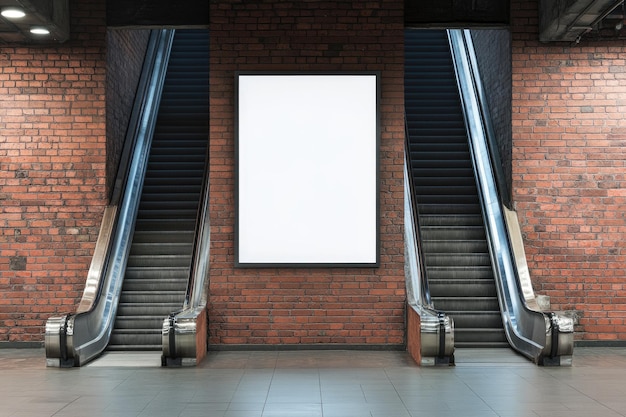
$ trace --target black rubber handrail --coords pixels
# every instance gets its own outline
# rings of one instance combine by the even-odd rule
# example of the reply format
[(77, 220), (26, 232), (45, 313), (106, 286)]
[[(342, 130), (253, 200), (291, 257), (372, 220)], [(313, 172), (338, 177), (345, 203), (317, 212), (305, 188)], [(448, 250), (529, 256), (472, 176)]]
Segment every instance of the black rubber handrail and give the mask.
[(417, 301), (422, 305), (433, 308), (428, 281), (426, 268), (423, 260), (424, 260), (420, 230), (418, 211), (418, 204), (414, 194), (415, 187), (412, 173), (410, 171), (411, 164), (410, 161), (410, 145), (408, 123), (405, 116), (405, 164), (409, 170), (408, 181), (410, 189), (410, 195), (412, 211), (411, 215), (413, 220), (412, 224), (414, 236), (416, 237), (416, 246), (418, 254), (421, 280), (420, 281), (420, 300)]

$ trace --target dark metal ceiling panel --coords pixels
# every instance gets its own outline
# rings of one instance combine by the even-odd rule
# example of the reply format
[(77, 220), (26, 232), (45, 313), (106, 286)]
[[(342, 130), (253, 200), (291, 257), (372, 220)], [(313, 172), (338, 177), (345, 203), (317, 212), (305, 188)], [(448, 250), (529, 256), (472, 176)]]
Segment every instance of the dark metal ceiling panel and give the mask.
[(405, 26), (410, 27), (469, 27), (474, 26), (479, 27), (508, 26), (510, 22), (510, 1), (504, 0), (438, 0), (434, 1), (414, 0), (405, 0)]
[(590, 31), (616, 8), (622, 4), (624, 0), (540, 0), (539, 7), (540, 21), (539, 34), (539, 38), (541, 42), (560, 41), (577, 41), (582, 36)]
[(209, 0), (204, 0), (107, 0), (107, 25), (113, 27), (208, 27), (209, 21)]

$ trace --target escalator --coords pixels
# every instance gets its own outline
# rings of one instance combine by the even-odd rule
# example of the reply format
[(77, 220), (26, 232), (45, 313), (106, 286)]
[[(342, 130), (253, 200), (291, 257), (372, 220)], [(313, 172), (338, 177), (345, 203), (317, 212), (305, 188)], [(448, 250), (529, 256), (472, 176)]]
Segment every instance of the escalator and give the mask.
[(80, 367), (95, 359), (105, 350), (162, 350), (162, 366), (193, 366), (206, 354), (206, 309), (210, 239), (208, 219), (208, 180), (206, 174), (208, 143), (208, 71), (209, 33), (205, 30), (152, 29), (150, 34), (110, 203), (106, 206), (81, 300), (75, 312), (48, 318), (45, 329), (46, 364), (50, 367)]
[(177, 30), (174, 36), (145, 176), (136, 222), (114, 326), (107, 350), (162, 350), (161, 336), (163, 319), (182, 307), (185, 298), (192, 256), (198, 208), (202, 189), (208, 140), (208, 60), (209, 38), (206, 30)]
[(445, 30), (416, 30), (406, 32), (405, 51), (405, 104), (412, 179), (417, 206), (423, 258), (432, 301), (436, 309), (444, 311), (455, 321), (455, 347), (508, 347), (503, 327), (476, 183), (461, 103), (447, 35)]
[[(516, 213), (503, 205), (500, 196), (506, 188), (499, 167), (495, 134), (492, 128), (470, 30), (406, 30), (405, 35), (405, 101), (406, 117), (405, 212), (406, 235), (408, 240), (407, 253), (416, 258), (413, 267), (407, 269), (407, 289), (420, 289), (410, 300), (412, 309), (426, 318), (428, 326), (420, 325), (420, 335), (430, 337), (431, 342), (427, 352), (439, 351), (439, 363), (447, 364), (445, 350), (450, 352), (448, 340), (456, 347), (510, 347), (540, 365), (557, 366), (572, 364), (574, 321), (566, 315), (540, 310), (533, 290)], [(440, 328), (436, 328), (435, 314)], [(451, 352), (446, 356), (453, 360)]]

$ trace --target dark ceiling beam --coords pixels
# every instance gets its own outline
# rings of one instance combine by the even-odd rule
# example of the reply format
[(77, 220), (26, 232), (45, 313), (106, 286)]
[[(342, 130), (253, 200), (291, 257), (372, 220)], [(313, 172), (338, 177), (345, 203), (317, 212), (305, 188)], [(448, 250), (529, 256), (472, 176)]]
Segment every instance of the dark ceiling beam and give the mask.
[(479, 27), (508, 26), (510, 22), (510, 0), (405, 0), (405, 26), (410, 27)]
[(209, 21), (209, 0), (107, 0), (107, 25), (113, 27), (208, 27)]
[(540, 22), (539, 23), (539, 38), (541, 42), (560, 41), (566, 41), (570, 42), (579, 40), (585, 34), (595, 28), (598, 23), (608, 15), (617, 7), (623, 3), (623, 0), (540, 0), (539, 7)]

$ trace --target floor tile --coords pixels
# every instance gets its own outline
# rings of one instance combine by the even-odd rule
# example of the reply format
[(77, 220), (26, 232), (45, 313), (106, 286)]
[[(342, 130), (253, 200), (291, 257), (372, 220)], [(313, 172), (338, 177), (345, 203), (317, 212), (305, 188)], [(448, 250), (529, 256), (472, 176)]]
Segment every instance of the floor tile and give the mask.
[(95, 361), (83, 368), (66, 369), (46, 368), (43, 349), (0, 350), (0, 417), (73, 417), (89, 415), (104, 417), (241, 417), (459, 417), (626, 417), (626, 348), (576, 348), (572, 367), (556, 368), (539, 367), (507, 349), (457, 349), (457, 365), (450, 367), (417, 367), (406, 352), (324, 351), (210, 352), (205, 361), (195, 368), (163, 368), (145, 363), (141, 354), (123, 363), (121, 354), (102, 362)]

